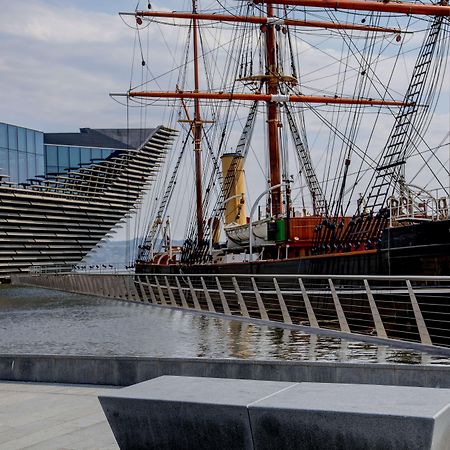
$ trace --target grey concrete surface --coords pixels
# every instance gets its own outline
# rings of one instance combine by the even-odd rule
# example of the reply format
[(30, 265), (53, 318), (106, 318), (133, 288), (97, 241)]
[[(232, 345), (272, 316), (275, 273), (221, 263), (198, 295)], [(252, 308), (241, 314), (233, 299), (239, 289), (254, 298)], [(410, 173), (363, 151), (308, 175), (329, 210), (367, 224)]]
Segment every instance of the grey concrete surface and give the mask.
[(83, 386), (6, 382), (0, 382), (0, 450), (28, 449), (39, 450), (63, 449), (68, 450), (114, 450), (119, 448), (104, 415), (97, 396), (110, 391), (110, 389), (90, 386)]
[(100, 401), (121, 449), (145, 448), (163, 450), (200, 449), (235, 450), (309, 450), (338, 449), (367, 450), (448, 450), (450, 446), (450, 390), (417, 387), (312, 383), (290, 383), (247, 380), (227, 380), (216, 378), (203, 378), (166, 376), (99, 396)]
[(164, 450), (188, 449), (197, 450), (253, 450), (252, 434), (248, 414), (248, 404), (294, 386), (294, 383), (246, 380), (233, 380), (225, 379), (163, 376), (159, 378), (122, 389), (107, 395), (100, 395), (99, 399), (121, 450), (141, 448)]
[(255, 446), (257, 450), (330, 449), (346, 449), (423, 450), (427, 449), (446, 450), (450, 449), (450, 390), (412, 387), (310, 383), (301, 383), (288, 390), (249, 405), (249, 413)]
[(186, 358), (105, 357), (41, 355), (0, 355), (0, 380), (19, 381), (127, 386), (165, 375), (189, 376), (298, 382), (354, 383), (450, 388), (450, 366), (442, 365), (423, 365), (328, 362), (294, 361), (277, 361), (226, 359)]

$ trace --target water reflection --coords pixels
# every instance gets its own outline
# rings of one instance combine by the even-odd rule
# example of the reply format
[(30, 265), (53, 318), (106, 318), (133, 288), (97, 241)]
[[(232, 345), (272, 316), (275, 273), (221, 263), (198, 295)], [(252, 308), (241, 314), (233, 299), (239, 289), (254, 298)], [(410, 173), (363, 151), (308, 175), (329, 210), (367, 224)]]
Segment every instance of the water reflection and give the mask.
[(447, 358), (429, 357), (420, 353), (359, 342), (343, 340), (325, 335), (310, 335), (302, 332), (256, 325), (234, 320), (225, 320), (168, 309), (155, 308), (149, 306), (41, 289), (21, 287), (0, 287), (0, 353), (88, 355), (231, 358), (327, 361), (350, 361), (420, 363), (424, 361), (434, 363), (450, 363)]

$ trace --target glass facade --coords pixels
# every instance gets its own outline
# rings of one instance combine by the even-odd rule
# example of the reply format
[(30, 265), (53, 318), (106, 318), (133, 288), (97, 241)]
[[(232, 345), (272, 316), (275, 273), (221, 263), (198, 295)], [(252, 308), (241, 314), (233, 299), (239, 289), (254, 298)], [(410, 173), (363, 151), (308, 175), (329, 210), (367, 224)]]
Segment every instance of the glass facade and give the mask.
[(1, 175), (8, 175), (11, 182), (18, 183), (26, 183), (29, 178), (33, 178), (38, 175), (44, 175), (44, 136), (42, 132), (8, 124), (0, 123), (0, 171)]
[(45, 147), (45, 171), (47, 175), (52, 176), (59, 174), (64, 173), (69, 169), (79, 169), (81, 166), (90, 164), (105, 159), (115, 151), (116, 149), (106, 148), (83, 147), (54, 145), (46, 144)]

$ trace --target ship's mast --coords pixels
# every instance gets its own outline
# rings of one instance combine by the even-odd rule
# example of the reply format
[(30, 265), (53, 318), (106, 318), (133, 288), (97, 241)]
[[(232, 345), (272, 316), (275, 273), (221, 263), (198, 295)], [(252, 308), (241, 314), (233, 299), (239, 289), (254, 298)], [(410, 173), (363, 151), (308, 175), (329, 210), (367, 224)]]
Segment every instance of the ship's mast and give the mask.
[[(269, 154), (269, 165), (270, 187), (281, 185), (280, 151), (278, 133), (280, 125), (279, 118), (279, 106), (277, 102), (268, 100), (267, 105), (268, 146)], [(279, 95), (278, 84), (278, 80), (277, 47), (275, 26), (269, 22), (266, 26), (266, 56), (268, 75), (269, 76), (266, 87), (267, 94), (274, 96)], [(275, 217), (282, 213), (282, 208), (281, 189), (279, 187), (272, 190), (272, 213)], [(267, 7), (267, 14), (268, 18), (274, 17), (274, 7), (270, 3)]]
[[(194, 122), (193, 126), (194, 132), (195, 173), (196, 197), (196, 210), (197, 232), (197, 242), (199, 247), (203, 241), (204, 231), (203, 225), (202, 187), (201, 146), (202, 132), (203, 126), (201, 118), (200, 103), (200, 99), (196, 98), (194, 101)], [(199, 66), (198, 43), (198, 25), (196, 17), (192, 18), (193, 30), (193, 44), (194, 66), (194, 92), (199, 93)], [(192, 0), (192, 9), (194, 16), (197, 12), (197, 0)]]

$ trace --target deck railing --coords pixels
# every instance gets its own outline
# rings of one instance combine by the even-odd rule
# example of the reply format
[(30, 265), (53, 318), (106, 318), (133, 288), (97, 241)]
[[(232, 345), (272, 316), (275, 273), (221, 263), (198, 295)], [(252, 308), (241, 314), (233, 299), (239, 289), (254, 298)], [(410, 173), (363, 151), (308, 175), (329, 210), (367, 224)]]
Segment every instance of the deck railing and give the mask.
[(212, 274), (144, 274), (138, 275), (65, 273), (37, 273), (19, 276), (18, 282), (63, 290), (154, 304), (174, 308), (180, 308), (209, 313), (216, 313), (250, 319), (330, 330), (389, 339), (417, 342), (427, 345), (450, 346), (450, 277), (356, 276), (272, 275)]

